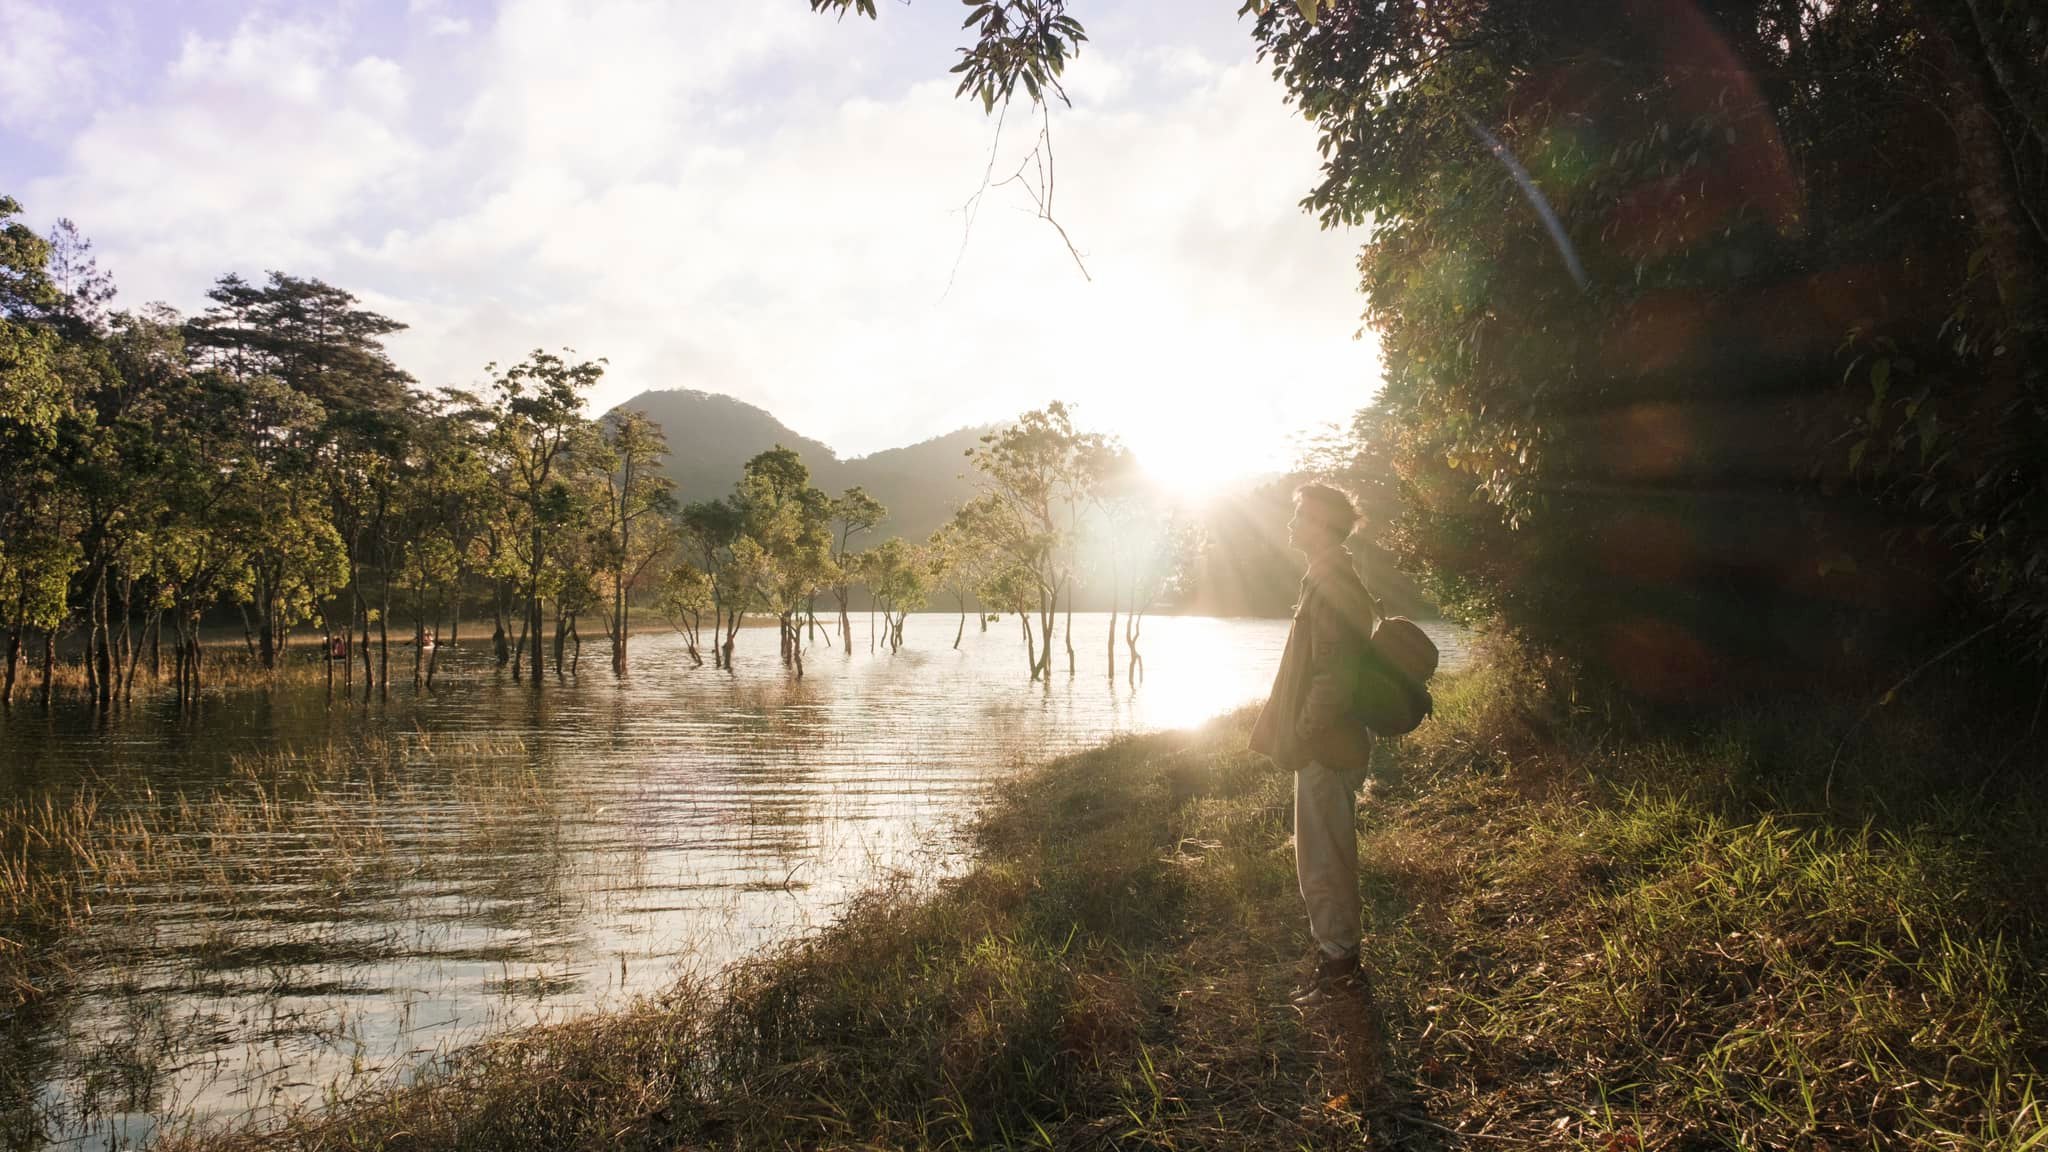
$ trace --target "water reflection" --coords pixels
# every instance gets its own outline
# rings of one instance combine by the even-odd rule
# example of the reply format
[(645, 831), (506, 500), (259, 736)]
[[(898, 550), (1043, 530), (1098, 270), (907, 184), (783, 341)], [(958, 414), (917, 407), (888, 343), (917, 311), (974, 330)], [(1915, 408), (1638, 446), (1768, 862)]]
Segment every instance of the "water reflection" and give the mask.
[[(779, 667), (772, 630), (743, 633), (735, 673), (694, 666), (673, 636), (639, 637), (629, 681), (586, 661), (584, 677), (532, 691), (497, 674), (481, 645), (449, 654), (438, 694), (377, 705), (330, 703), (319, 689), (252, 692), (209, 700), (197, 719), (143, 706), (102, 727), (87, 714), (19, 712), (0, 721), (0, 798), (54, 797), (52, 812), (75, 811), (70, 834), (37, 849), (47, 871), (75, 876), (93, 908), (16, 941), (40, 957), (39, 996), (0, 1020), (0, 1139), (27, 1145), (27, 1111), (59, 1142), (87, 1148), (136, 1144), (178, 1118), (259, 1118), (351, 1086), (410, 1075), (433, 1058), (487, 1033), (616, 1003), (828, 921), (853, 893), (896, 870), (929, 880), (959, 865), (955, 832), (993, 775), (1118, 733), (1192, 725), (1262, 695), (1278, 661), (1285, 621), (1162, 618), (1146, 625), (1146, 680), (1134, 686), (1105, 672), (1106, 619), (1075, 617), (1076, 675), (1026, 685), (1023, 641), (1014, 627), (969, 628), (959, 651), (951, 649), (955, 617), (913, 616), (902, 653), (814, 651), (800, 683)], [(1447, 630), (1439, 637), (1454, 668), (1463, 648)]]

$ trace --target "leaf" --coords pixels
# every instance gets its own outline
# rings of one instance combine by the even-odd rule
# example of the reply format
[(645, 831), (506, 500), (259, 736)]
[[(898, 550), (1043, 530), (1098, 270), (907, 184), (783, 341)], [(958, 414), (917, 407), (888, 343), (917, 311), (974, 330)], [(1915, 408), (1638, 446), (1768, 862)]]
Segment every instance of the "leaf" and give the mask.
[(1297, 6), (1304, 20), (1313, 25), (1317, 23), (1319, 0), (1297, 0)]
[(1882, 403), (1887, 394), (1892, 362), (1888, 357), (1880, 357), (1873, 362), (1871, 370), (1871, 385), (1876, 399)]

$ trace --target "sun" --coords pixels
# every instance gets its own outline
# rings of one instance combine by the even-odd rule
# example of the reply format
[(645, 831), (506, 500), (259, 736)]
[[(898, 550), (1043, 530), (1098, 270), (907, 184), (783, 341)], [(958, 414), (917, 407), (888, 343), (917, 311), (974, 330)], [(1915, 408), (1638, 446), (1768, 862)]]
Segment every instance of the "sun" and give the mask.
[(1241, 443), (1233, 443), (1229, 430), (1185, 426), (1141, 437), (1130, 437), (1131, 447), (1143, 471), (1168, 494), (1194, 504), (1204, 504), (1259, 473), (1272, 470), (1273, 464)]

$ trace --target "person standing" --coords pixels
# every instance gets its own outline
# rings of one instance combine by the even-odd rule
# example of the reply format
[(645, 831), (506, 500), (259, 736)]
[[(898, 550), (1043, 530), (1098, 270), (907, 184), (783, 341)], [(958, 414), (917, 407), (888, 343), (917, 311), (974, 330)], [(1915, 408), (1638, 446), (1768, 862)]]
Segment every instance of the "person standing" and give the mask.
[(1361, 518), (1347, 494), (1326, 484), (1307, 484), (1296, 490), (1287, 543), (1309, 560), (1276, 681), (1251, 733), (1250, 747), (1295, 774), (1295, 845), (1298, 882), (1319, 956), (1313, 975), (1294, 1000), (1304, 1006), (1365, 989), (1359, 966), (1362, 914), (1359, 892), (1355, 793), (1367, 774), (1375, 736), (1352, 712), (1352, 680), (1375, 623), (1374, 604), (1344, 546)]

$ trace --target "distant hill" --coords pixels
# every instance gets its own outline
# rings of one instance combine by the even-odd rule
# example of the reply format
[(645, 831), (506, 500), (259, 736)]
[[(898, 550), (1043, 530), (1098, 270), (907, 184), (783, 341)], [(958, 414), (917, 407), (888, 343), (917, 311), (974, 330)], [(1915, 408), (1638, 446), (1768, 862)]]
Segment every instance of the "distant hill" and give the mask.
[[(829, 446), (795, 432), (767, 411), (728, 396), (691, 390), (646, 391), (617, 407), (644, 412), (663, 428), (670, 450), (666, 468), (683, 503), (729, 496), (746, 460), (779, 444), (798, 451), (811, 470), (814, 484), (834, 495), (855, 484), (863, 487), (887, 507), (890, 515), (864, 545), (894, 536), (921, 542), (974, 494), (966, 453), (988, 428), (964, 428), (920, 443), (850, 459), (841, 459)], [(1283, 545), (1294, 487), (1309, 475), (1263, 476), (1213, 502), (1202, 515), (1209, 546), (1178, 609), (1220, 615), (1281, 615), (1292, 610), (1303, 562)], [(1358, 548), (1367, 580), (1392, 613), (1435, 616), (1424, 594), (1377, 547)], [(1107, 607), (1100, 589), (1081, 588), (1077, 605), (1084, 610)], [(1391, 523), (1395, 509), (1368, 508), (1372, 520)]]
[(729, 496), (746, 460), (779, 444), (797, 451), (811, 470), (814, 484), (834, 495), (855, 484), (863, 487), (890, 510), (876, 538), (894, 535), (920, 541), (951, 517), (953, 510), (973, 495), (964, 452), (976, 445), (985, 428), (966, 428), (912, 445), (843, 460), (829, 446), (795, 432), (765, 410), (726, 395), (680, 389), (644, 392), (617, 406), (643, 412), (662, 427), (670, 448), (666, 467), (681, 503)]

